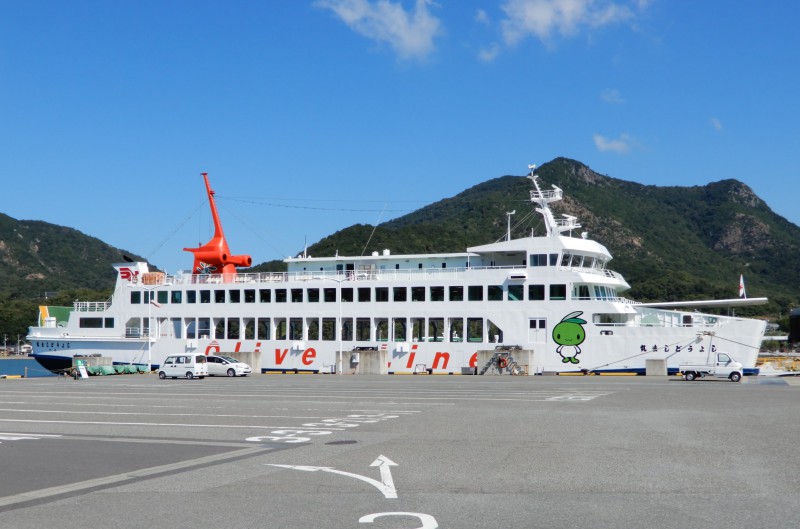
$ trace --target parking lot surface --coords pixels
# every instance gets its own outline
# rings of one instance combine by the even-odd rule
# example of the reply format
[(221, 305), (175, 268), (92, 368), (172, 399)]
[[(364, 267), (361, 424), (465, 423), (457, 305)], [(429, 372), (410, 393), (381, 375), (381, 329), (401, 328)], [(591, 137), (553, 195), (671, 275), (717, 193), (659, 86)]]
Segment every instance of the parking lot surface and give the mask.
[(687, 382), (667, 377), (548, 377), (265, 375), (197, 380), (160, 380), (152, 374), (75, 379), (0, 380), (0, 528), (123, 528), (421, 528), (783, 528), (800, 526), (800, 467), (796, 453), (800, 430), (800, 380), (749, 378), (738, 384), (720, 380)]

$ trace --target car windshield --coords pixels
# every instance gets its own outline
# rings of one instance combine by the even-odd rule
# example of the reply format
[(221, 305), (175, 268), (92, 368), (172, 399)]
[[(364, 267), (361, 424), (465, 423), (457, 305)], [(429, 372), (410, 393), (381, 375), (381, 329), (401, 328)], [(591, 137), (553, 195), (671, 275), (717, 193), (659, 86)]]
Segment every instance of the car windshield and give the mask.
[(221, 358), (229, 362), (235, 363), (239, 363), (240, 362), (236, 359), (228, 356), (224, 356), (220, 355), (219, 358)]

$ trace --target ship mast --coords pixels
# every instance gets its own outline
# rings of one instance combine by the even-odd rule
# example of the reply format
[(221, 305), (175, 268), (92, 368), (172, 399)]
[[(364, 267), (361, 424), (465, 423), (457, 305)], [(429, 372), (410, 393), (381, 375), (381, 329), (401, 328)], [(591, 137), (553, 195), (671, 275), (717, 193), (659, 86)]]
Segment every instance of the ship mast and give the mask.
[(543, 216), (548, 237), (554, 237), (559, 236), (564, 232), (582, 228), (574, 216), (563, 214), (564, 219), (555, 219), (549, 205), (552, 202), (560, 201), (563, 197), (563, 193), (562, 189), (554, 185), (552, 190), (543, 191), (540, 187), (538, 181), (539, 176), (535, 174), (536, 164), (528, 166), (530, 173), (528, 177), (532, 182), (535, 189), (530, 191), (530, 198), (531, 202), (537, 205), (536, 210)]
[(249, 255), (230, 255), (230, 251), (224, 234), (214, 198), (215, 192), (211, 189), (207, 173), (201, 173), (204, 179), (209, 201), (215, 232), (211, 240), (204, 245), (197, 248), (184, 248), (184, 250), (194, 254), (193, 274), (209, 274), (213, 273), (230, 274), (235, 274), (237, 266), (247, 267), (251, 266), (252, 260)]

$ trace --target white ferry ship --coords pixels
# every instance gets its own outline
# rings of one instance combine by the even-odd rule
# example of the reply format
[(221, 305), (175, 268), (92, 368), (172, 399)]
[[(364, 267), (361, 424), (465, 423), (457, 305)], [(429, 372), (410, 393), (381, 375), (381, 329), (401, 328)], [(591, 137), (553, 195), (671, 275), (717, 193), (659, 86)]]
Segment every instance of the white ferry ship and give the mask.
[(115, 364), (141, 364), (156, 370), (167, 355), (179, 353), (260, 353), (262, 372), (342, 372), (340, 351), (378, 350), (387, 352), (384, 373), (411, 373), (420, 366), (435, 374), (458, 374), (478, 370), (478, 352), (496, 349), (533, 351), (527, 373), (602, 372), (644, 372), (646, 359), (664, 359), (670, 374), (682, 363), (705, 362), (712, 352), (725, 351), (744, 365), (746, 374), (753, 374), (766, 323), (760, 320), (696, 312), (696, 307), (765, 303), (765, 298), (662, 304), (637, 303), (622, 296), (630, 285), (607, 265), (613, 258), (605, 247), (585, 235), (571, 236), (581, 228), (575, 217), (555, 218), (549, 204), (562, 199), (562, 189), (542, 190), (532, 165), (530, 201), (544, 218), (545, 234), (467, 248), (463, 253), (394, 255), (388, 250), (367, 256), (299, 257), (286, 259), (287, 273), (237, 273), (237, 267), (250, 267), (251, 257), (230, 255), (207, 176), (203, 174), (216, 231), (212, 240), (201, 248), (184, 249), (194, 254), (193, 270), (172, 275), (151, 271), (144, 262), (114, 264), (118, 273), (114, 293), (109, 301), (76, 302), (73, 307), (40, 307), (39, 326), (31, 327), (27, 338), (33, 346), (33, 356), (49, 370), (70, 368), (74, 355), (110, 356)]

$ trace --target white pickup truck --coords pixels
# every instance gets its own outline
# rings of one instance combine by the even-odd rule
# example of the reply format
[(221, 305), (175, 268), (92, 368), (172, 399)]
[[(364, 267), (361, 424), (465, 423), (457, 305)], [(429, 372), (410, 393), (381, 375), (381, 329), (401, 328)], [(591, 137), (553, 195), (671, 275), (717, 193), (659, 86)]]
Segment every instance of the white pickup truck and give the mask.
[(694, 380), (699, 377), (704, 377), (708, 376), (720, 378), (727, 378), (734, 382), (739, 382), (742, 376), (743, 370), (742, 364), (734, 360), (726, 353), (716, 353), (714, 362), (707, 364), (679, 364), (679, 370), (685, 380), (690, 381)]

